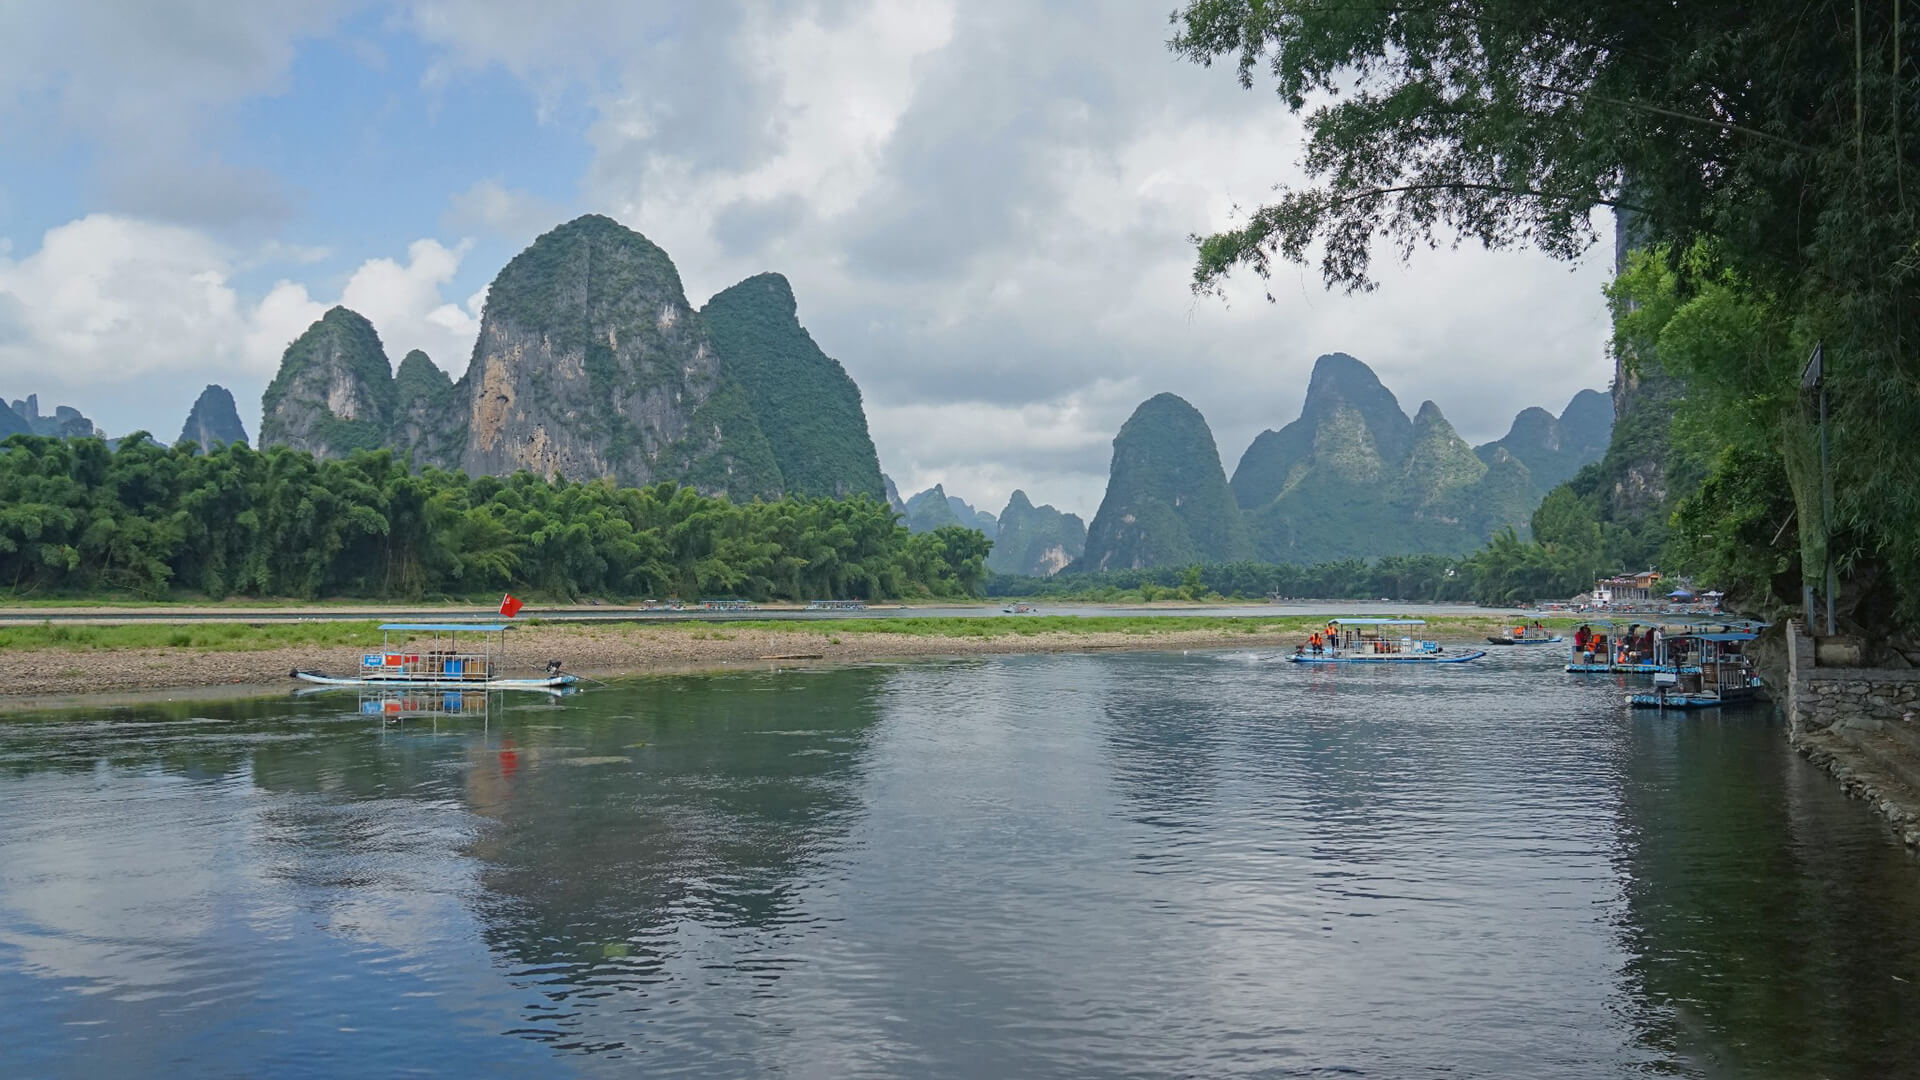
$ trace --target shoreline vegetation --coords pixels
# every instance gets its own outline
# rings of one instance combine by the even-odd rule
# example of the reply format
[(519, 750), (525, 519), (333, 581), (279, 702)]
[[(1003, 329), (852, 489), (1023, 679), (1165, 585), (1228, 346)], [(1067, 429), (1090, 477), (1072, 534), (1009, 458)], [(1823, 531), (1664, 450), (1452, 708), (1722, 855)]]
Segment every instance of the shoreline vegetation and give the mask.
[[(557, 657), (569, 670), (599, 678), (780, 662), (858, 662), (954, 656), (1093, 651), (1292, 647), (1337, 611), (1322, 615), (1252, 616), (1164, 615), (844, 618), (813, 621), (740, 620), (627, 623), (531, 622), (514, 628), (507, 642), (508, 668), (531, 670)], [(341, 669), (380, 639), (376, 621), (249, 623), (243, 621), (82, 625), (35, 623), (0, 627), (8, 677), (0, 706), (36, 705), (32, 699), (161, 690), (212, 690), (248, 683), (270, 693), (294, 667)], [(1507, 625), (1510, 619), (1492, 614), (1430, 616), (1425, 634), (1449, 644), (1466, 642)], [(1558, 630), (1576, 620), (1541, 620)]]

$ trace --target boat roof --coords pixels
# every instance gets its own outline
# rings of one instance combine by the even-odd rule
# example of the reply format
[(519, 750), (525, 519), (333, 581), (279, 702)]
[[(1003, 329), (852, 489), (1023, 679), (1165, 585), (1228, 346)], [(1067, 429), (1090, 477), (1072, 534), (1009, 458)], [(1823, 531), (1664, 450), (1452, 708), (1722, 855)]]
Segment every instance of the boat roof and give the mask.
[(1375, 625), (1408, 626), (1426, 625), (1425, 619), (1401, 618), (1357, 617), (1353, 618), (1332, 618), (1328, 620), (1329, 624), (1354, 625)]
[(1759, 634), (1749, 631), (1694, 633), (1679, 634), (1674, 636), (1706, 641), (1727, 642), (1742, 642), (1755, 640)]
[(497, 632), (506, 630), (510, 624), (440, 623), (387, 623), (379, 626), (380, 631), (453, 632)]

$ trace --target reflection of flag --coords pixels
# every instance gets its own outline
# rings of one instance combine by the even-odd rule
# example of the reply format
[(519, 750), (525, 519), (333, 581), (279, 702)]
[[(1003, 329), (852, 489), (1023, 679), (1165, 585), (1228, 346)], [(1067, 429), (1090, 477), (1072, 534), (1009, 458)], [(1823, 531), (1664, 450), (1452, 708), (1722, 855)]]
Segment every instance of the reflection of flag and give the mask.
[(513, 618), (524, 606), (522, 602), (510, 594), (504, 594), (498, 610), (501, 615), (508, 618)]

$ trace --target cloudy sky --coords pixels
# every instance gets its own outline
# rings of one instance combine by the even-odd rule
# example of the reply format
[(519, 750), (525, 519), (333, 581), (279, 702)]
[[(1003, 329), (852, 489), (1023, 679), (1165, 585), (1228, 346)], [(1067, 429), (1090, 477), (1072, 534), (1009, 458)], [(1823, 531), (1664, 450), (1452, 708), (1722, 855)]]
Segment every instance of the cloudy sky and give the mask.
[(580, 212), (603, 212), (644, 233), (672, 254), (694, 304), (749, 274), (776, 269), (792, 279), (804, 324), (861, 385), (883, 466), (908, 493), (942, 480), (950, 491), (997, 512), (1013, 488), (1090, 517), (1103, 491), (1112, 435), (1141, 399), (1168, 390), (1190, 399), (1211, 421), (1229, 472), (1253, 435), (1296, 416), (1314, 356), (1339, 349), (1370, 363), (1409, 411), (1431, 397), (1470, 442), (1492, 440), (1528, 404), (1559, 410), (1578, 388), (1606, 386), (1603, 251), (1572, 267), (1526, 253), (1441, 248), (1383, 273), (1381, 289), (1359, 298), (1325, 291), (1312, 271), (1276, 275), (1270, 304), (1257, 280), (1238, 281), (1226, 300), (1191, 296), (1189, 234), (1220, 228), (1297, 172), (1302, 133), (1270, 92), (1177, 60), (1165, 49), (1171, 0), (820, 0), (814, 3), (462, 0), (195, 0), (86, 3), (0, 3), (0, 395), (76, 405), (115, 435), (143, 427), (171, 439), (206, 382), (231, 387), (250, 431), (282, 349), (329, 305), (342, 302), (371, 318), (394, 358), (417, 346), (457, 378), (467, 364), (488, 280), (535, 235)]

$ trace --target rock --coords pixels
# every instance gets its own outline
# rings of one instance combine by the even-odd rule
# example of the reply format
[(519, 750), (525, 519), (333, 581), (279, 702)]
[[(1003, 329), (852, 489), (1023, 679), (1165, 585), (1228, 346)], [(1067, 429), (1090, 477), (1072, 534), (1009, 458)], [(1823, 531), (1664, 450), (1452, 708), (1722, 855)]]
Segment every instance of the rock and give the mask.
[(324, 457), (343, 457), (354, 450), (386, 447), (394, 411), (392, 369), (374, 327), (360, 314), (336, 305), (291, 344), (284, 353), (279, 371), (262, 398), (261, 448), (283, 445)]
[(998, 519), (999, 534), (987, 561), (988, 568), (997, 573), (1043, 577), (1054, 575), (1084, 553), (1087, 533), (1086, 526), (1076, 515), (1063, 513), (1050, 505), (1035, 507), (1024, 491), (1016, 490)]
[(195, 401), (176, 443), (189, 442), (197, 444), (202, 453), (207, 453), (220, 446), (230, 444), (247, 445), (248, 439), (231, 393), (223, 387), (209, 384)]
[(743, 393), (726, 383), (702, 321), (688, 304), (677, 272), (666, 253), (639, 234), (601, 215), (586, 215), (544, 234), (506, 265), (490, 287), (472, 362), (464, 378), (467, 439), (459, 464), (470, 474), (507, 474), (521, 469), (579, 480), (606, 476), (630, 486), (667, 478), (691, 483), (707, 492), (745, 498), (779, 493), (780, 473)]

